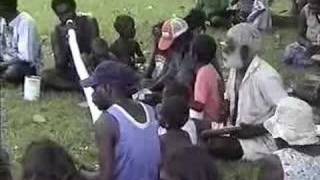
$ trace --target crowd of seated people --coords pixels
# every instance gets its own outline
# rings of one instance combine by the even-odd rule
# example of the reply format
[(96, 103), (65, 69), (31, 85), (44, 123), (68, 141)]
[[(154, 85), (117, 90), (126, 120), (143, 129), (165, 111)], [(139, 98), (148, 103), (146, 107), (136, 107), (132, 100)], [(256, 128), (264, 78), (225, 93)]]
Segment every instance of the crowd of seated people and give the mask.
[[(113, 25), (119, 36), (110, 46), (107, 41), (100, 37), (100, 30), (97, 19), (88, 14), (78, 13), (76, 0), (52, 0), (51, 8), (59, 19), (59, 23), (54, 27), (51, 39), (55, 65), (52, 69), (42, 70), (40, 39), (35, 22), (29, 14), (17, 10), (17, 0), (0, 0), (0, 20), (1, 24), (0, 41), (0, 78), (9, 82), (22, 83), (25, 76), (34, 75), (42, 76), (45, 88), (61, 91), (80, 91), (84, 88), (93, 87), (92, 101), (103, 112), (101, 116), (94, 124), (95, 139), (98, 152), (98, 169), (94, 172), (79, 170), (71, 155), (61, 146), (50, 140), (34, 141), (28, 146), (22, 159), (22, 180), (220, 180), (223, 174), (217, 165), (216, 160), (246, 161), (260, 167), (259, 180), (295, 180), (320, 179), (320, 140), (317, 135), (311, 106), (298, 98), (290, 97), (286, 91), (280, 74), (260, 55), (263, 48), (263, 36), (272, 29), (269, 0), (233, 0), (228, 6), (237, 4), (238, 10), (233, 16), (237, 16), (238, 21), (227, 31), (224, 42), (218, 42), (211, 36), (206, 34), (206, 20), (216, 16), (227, 18), (224, 14), (227, 10), (227, 5), (218, 3), (214, 12), (204, 11), (207, 1), (200, 1), (199, 9), (193, 9), (185, 18), (173, 17), (159, 23), (152, 28), (154, 39), (154, 51), (146, 71), (142, 73), (138, 70), (137, 64), (144, 64), (146, 59), (136, 38), (136, 22), (130, 15), (118, 15)], [(298, 1), (301, 10), (298, 41), (287, 48), (286, 62), (310, 61), (317, 60), (320, 49), (320, 4), (318, 0), (309, 0), (306, 2)], [(69, 27), (75, 29), (80, 52), (90, 75), (87, 79), (80, 81), (73, 60), (67, 37)], [(9, 155), (6, 151), (0, 149), (0, 179), (9, 180), (13, 178)], [(143, 77), (151, 82), (144, 86), (157, 95), (156, 101), (149, 103), (144, 99), (133, 99), (134, 95), (142, 89)], [(221, 49), (225, 66), (230, 71), (226, 78), (217, 55)]]

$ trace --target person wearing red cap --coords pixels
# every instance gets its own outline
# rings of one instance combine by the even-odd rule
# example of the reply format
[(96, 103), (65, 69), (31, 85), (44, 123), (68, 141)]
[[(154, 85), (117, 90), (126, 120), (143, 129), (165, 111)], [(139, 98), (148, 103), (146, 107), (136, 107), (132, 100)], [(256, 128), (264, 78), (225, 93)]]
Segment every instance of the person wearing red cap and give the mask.
[(180, 18), (173, 18), (164, 22), (161, 33), (163, 33), (159, 41), (158, 46), (159, 50), (166, 51), (167, 57), (165, 62), (160, 62), (163, 64), (163, 68), (157, 80), (151, 88), (151, 90), (156, 91), (163, 89), (164, 82), (175, 77), (181, 64), (181, 60), (185, 58), (189, 49), (189, 43), (192, 38), (190, 31), (188, 31), (189, 27), (186, 21)]

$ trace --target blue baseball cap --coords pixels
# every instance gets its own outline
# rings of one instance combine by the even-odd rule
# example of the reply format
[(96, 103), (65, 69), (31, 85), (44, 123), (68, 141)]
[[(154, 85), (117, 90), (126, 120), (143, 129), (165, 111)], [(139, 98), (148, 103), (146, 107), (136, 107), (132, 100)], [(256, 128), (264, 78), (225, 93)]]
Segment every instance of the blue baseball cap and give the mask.
[(98, 65), (94, 72), (90, 77), (86, 79), (81, 81), (81, 85), (84, 87), (94, 87), (103, 84), (115, 85), (121, 88), (123, 88), (133, 94), (138, 91), (140, 80), (140, 78), (135, 71), (128, 66), (124, 64), (118, 62), (112, 61), (105, 61)]

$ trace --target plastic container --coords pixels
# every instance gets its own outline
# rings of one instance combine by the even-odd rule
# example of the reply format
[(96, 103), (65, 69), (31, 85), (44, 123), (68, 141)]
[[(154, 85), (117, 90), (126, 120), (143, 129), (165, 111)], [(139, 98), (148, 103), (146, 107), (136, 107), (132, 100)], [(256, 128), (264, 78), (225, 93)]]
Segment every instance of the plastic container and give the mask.
[(39, 100), (40, 96), (41, 88), (41, 77), (39, 76), (27, 76), (25, 77), (24, 90), (24, 100), (31, 101), (35, 101)]

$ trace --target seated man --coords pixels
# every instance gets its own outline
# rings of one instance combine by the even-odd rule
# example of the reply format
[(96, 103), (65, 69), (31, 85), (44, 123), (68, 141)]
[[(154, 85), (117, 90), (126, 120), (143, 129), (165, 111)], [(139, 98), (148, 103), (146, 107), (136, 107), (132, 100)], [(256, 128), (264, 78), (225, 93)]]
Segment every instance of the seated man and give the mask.
[(316, 0), (308, 0), (308, 4), (301, 10), (299, 21), (299, 34), (298, 41), (294, 43), (289, 45), (286, 49), (284, 56), (284, 62), (288, 64), (303, 65), (309, 65), (314, 62), (310, 60), (315, 60), (319, 61), (320, 59), (316, 55), (320, 53), (320, 1)]
[(80, 90), (79, 80), (73, 61), (73, 59), (70, 48), (68, 43), (67, 34), (68, 28), (66, 24), (67, 20), (73, 20), (75, 28), (80, 52), (82, 54), (90, 54), (92, 51), (92, 42), (95, 38), (99, 37), (99, 29), (98, 24), (96, 19), (88, 15), (84, 15), (76, 14), (76, 4), (74, 0), (52, 0), (52, 8), (60, 20), (60, 24), (55, 27), (54, 31), (51, 36), (52, 48), (54, 54), (55, 62), (55, 69), (51, 69), (43, 72), (43, 79), (45, 87), (50, 88), (57, 90)]
[(17, 9), (17, 0), (2, 0), (0, 3), (0, 23), (1, 21), (0, 30), (0, 77), (5, 80), (10, 82), (19, 83), (23, 82), (25, 76), (32, 75), (37, 75), (39, 71), (41, 63), (41, 48), (40, 39), (34, 19), (26, 12), (19, 12)]
[(227, 65), (231, 68), (227, 85), (226, 96), (230, 103), (231, 124), (239, 126), (243, 129), (235, 133), (230, 137), (215, 137), (209, 140), (209, 149), (213, 155), (224, 158), (233, 159), (243, 158), (249, 160), (255, 160), (276, 150), (276, 146), (274, 141), (266, 129), (263, 128), (263, 123), (274, 114), (277, 103), (283, 98), (287, 97), (287, 93), (284, 90), (280, 76), (268, 63), (259, 57), (258, 53), (261, 48), (261, 33), (253, 26), (246, 23), (242, 23), (235, 26), (228, 31), (226, 46), (224, 49), (224, 56), (227, 61)]
[(96, 69), (92, 76), (82, 82), (83, 87), (90, 87), (94, 88), (94, 92), (92, 96), (93, 101), (99, 109), (105, 112), (95, 124), (96, 139), (99, 151), (99, 155), (100, 169), (97, 178), (111, 180), (158, 180), (159, 168), (161, 159), (160, 144), (159, 138), (157, 132), (159, 126), (156, 120), (155, 112), (153, 108), (140, 102), (132, 101), (132, 95), (136, 93), (140, 79), (138, 76), (130, 67), (118, 62), (111, 61), (107, 61), (100, 64)]

